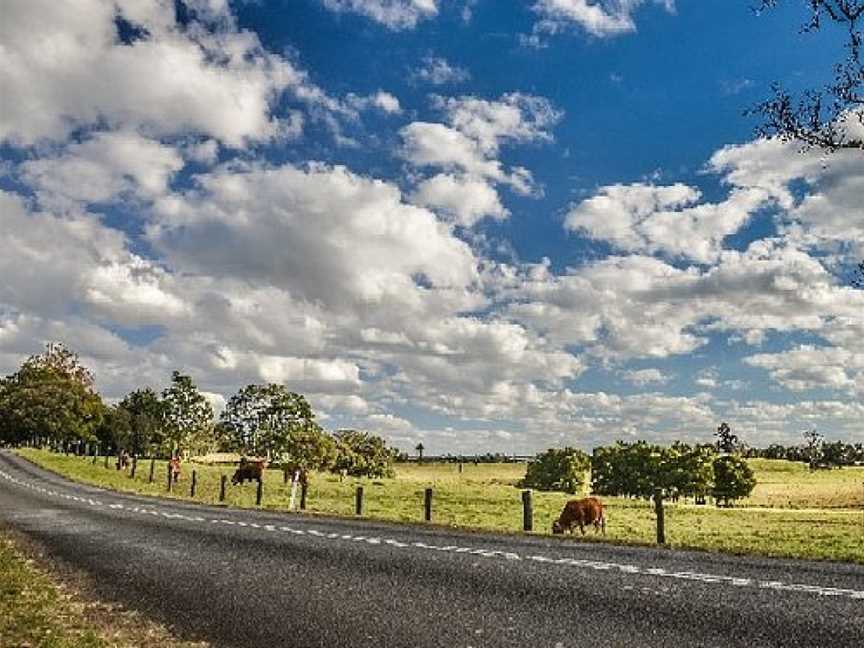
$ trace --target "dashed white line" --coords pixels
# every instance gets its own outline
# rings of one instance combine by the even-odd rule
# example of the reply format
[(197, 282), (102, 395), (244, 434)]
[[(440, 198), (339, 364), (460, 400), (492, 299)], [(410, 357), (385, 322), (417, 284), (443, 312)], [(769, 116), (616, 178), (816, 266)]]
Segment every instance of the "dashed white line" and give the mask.
[[(331, 532), (327, 533), (314, 529), (300, 529), (288, 526), (279, 526), (219, 518), (208, 518), (161, 511), (155, 508), (129, 507), (119, 504), (105, 504), (95, 499), (76, 496), (47, 489), (14, 477), (0, 470), (0, 476), (14, 484), (51, 496), (80, 502), (96, 507), (104, 507), (114, 510), (199, 523), (222, 524), (244, 528), (262, 529), (271, 532), (279, 531), (298, 536), (306, 535), (329, 540), (358, 542), (374, 545), (384, 545), (401, 549), (410, 548), (431, 551), (462, 554), (513, 561), (524, 560), (518, 553), (490, 549), (452, 545), (433, 545), (418, 541), (408, 543), (389, 538)], [(593, 560), (566, 558), (554, 558), (542, 555), (530, 555), (523, 558), (528, 561), (553, 565), (603, 571), (617, 571), (625, 574), (649, 576), (660, 578), (696, 581), (713, 584), (723, 584), (741, 587), (752, 587), (777, 591), (806, 593), (821, 596), (844, 597), (864, 601), (864, 591), (777, 581), (771, 581), (686, 571), (675, 572), (660, 568), (647, 568), (634, 565)]]

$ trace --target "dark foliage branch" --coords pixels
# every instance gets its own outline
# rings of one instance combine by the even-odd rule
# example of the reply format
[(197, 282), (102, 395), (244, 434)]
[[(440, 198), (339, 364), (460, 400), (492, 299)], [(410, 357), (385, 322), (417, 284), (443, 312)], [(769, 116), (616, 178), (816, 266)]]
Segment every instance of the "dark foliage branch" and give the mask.
[(864, 261), (861, 261), (856, 269), (856, 273), (852, 280), (853, 287), (864, 290)]
[[(834, 80), (821, 89), (806, 90), (797, 100), (778, 84), (773, 85), (773, 97), (747, 110), (745, 114), (761, 116), (763, 122), (756, 130), (759, 136), (769, 137), (778, 136), (784, 140), (801, 142), (806, 148), (815, 147), (831, 151), (842, 149), (864, 149), (864, 139), (850, 135), (848, 120), (857, 120), (864, 130), (864, 66), (862, 62), (864, 10), (864, 0), (803, 0), (808, 7), (810, 16), (801, 28), (804, 33), (819, 31), (826, 21), (838, 25), (846, 34), (846, 59), (834, 65)], [(774, 8), (781, 0), (761, 0), (755, 11), (760, 12)]]

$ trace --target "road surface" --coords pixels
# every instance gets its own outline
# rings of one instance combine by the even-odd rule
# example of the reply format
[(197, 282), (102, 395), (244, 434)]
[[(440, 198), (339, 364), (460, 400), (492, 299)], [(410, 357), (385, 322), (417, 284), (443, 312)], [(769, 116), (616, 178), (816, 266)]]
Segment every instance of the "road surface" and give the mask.
[(568, 542), (552, 538), (463, 533), (448, 530), (215, 507), (119, 494), (70, 482), (0, 450), (0, 520), (37, 540), (55, 557), (93, 575), (102, 596), (121, 601), (170, 624), (184, 637), (208, 640), (219, 646), (352, 647), (475, 647), (496, 646), (567, 648), (573, 646), (776, 647), (821, 646), (835, 648), (864, 646), (864, 568), (852, 565), (769, 559)]

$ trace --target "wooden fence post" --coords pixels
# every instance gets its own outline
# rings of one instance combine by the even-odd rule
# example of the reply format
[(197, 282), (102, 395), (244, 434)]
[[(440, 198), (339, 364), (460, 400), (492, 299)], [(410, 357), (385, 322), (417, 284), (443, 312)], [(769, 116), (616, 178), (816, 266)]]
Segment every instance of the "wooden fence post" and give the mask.
[(306, 501), (308, 485), (306, 481), (302, 481), (301, 484), (300, 510), (306, 510)]
[(137, 456), (133, 456), (131, 463), (130, 478), (134, 480), (137, 467)]
[(226, 494), (226, 484), (227, 478), (225, 475), (221, 475), (220, 482), (220, 487), (219, 502), (224, 502)]
[(256, 495), (256, 506), (260, 506), (262, 501), (263, 491), (263, 475), (262, 478), (258, 480)]
[(195, 470), (192, 470), (190, 488), (190, 498), (194, 498), (196, 489), (197, 481), (197, 474)]
[(657, 532), (657, 544), (664, 545), (666, 541), (665, 536), (665, 525), (663, 499), (662, 491), (658, 489), (654, 492), (653, 500), (654, 498)]
[(109, 462), (109, 453), (107, 449), (106, 451), (104, 461), (104, 467), (107, 468), (108, 468)]
[(424, 521), (430, 522), (432, 518), (432, 508), (433, 488), (426, 488), (424, 494)]
[(523, 531), (528, 532), (533, 532), (533, 513), (532, 490), (523, 490), (521, 495), (523, 507)]
[(461, 461), (458, 465), (458, 473), (461, 474), (463, 473), (464, 467), (463, 463)]
[(167, 465), (167, 492), (171, 492), (173, 480), (173, 473), (170, 460)]
[(148, 483), (153, 483), (154, 479), (155, 465), (155, 458), (151, 458), (150, 469), (149, 474)]
[(363, 486), (357, 486), (355, 496), (355, 515), (360, 516), (362, 515), (363, 507)]

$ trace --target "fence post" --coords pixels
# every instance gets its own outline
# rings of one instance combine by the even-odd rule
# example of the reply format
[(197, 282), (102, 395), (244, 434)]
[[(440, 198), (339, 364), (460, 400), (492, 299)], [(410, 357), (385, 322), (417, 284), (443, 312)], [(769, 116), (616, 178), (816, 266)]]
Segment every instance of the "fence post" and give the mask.
[(226, 494), (226, 484), (227, 478), (225, 475), (221, 475), (220, 481), (220, 485), (219, 502), (224, 502)]
[(258, 481), (257, 489), (256, 494), (256, 506), (260, 506), (262, 501), (263, 489), (263, 475)]
[(661, 545), (665, 545), (665, 526), (664, 511), (662, 491), (658, 488), (654, 493), (653, 499), (654, 499), (656, 517), (657, 533), (657, 543)]
[(107, 449), (106, 450), (104, 460), (104, 467), (107, 468), (108, 468), (109, 462), (109, 453)]
[(461, 461), (458, 465), (458, 473), (461, 474), (463, 473), (464, 467), (463, 463)]
[(154, 481), (155, 463), (155, 458), (151, 458), (149, 477), (148, 482), (151, 483)]
[(528, 532), (533, 532), (533, 513), (532, 490), (523, 490), (521, 495), (523, 507), (523, 531)]
[(137, 456), (133, 456), (131, 463), (130, 478), (134, 480), (137, 467)]
[(171, 492), (173, 480), (173, 475), (170, 460), (167, 465), (167, 492)]
[(360, 516), (362, 515), (363, 507), (363, 486), (357, 486), (355, 496), (355, 515)]
[(308, 485), (306, 481), (302, 481), (301, 484), (300, 510), (306, 510), (306, 501)]
[(433, 488), (426, 488), (424, 494), (424, 521), (430, 522), (432, 518), (432, 508)]
[(190, 498), (194, 498), (197, 482), (197, 474), (195, 470), (192, 470), (191, 478), (190, 491)]

